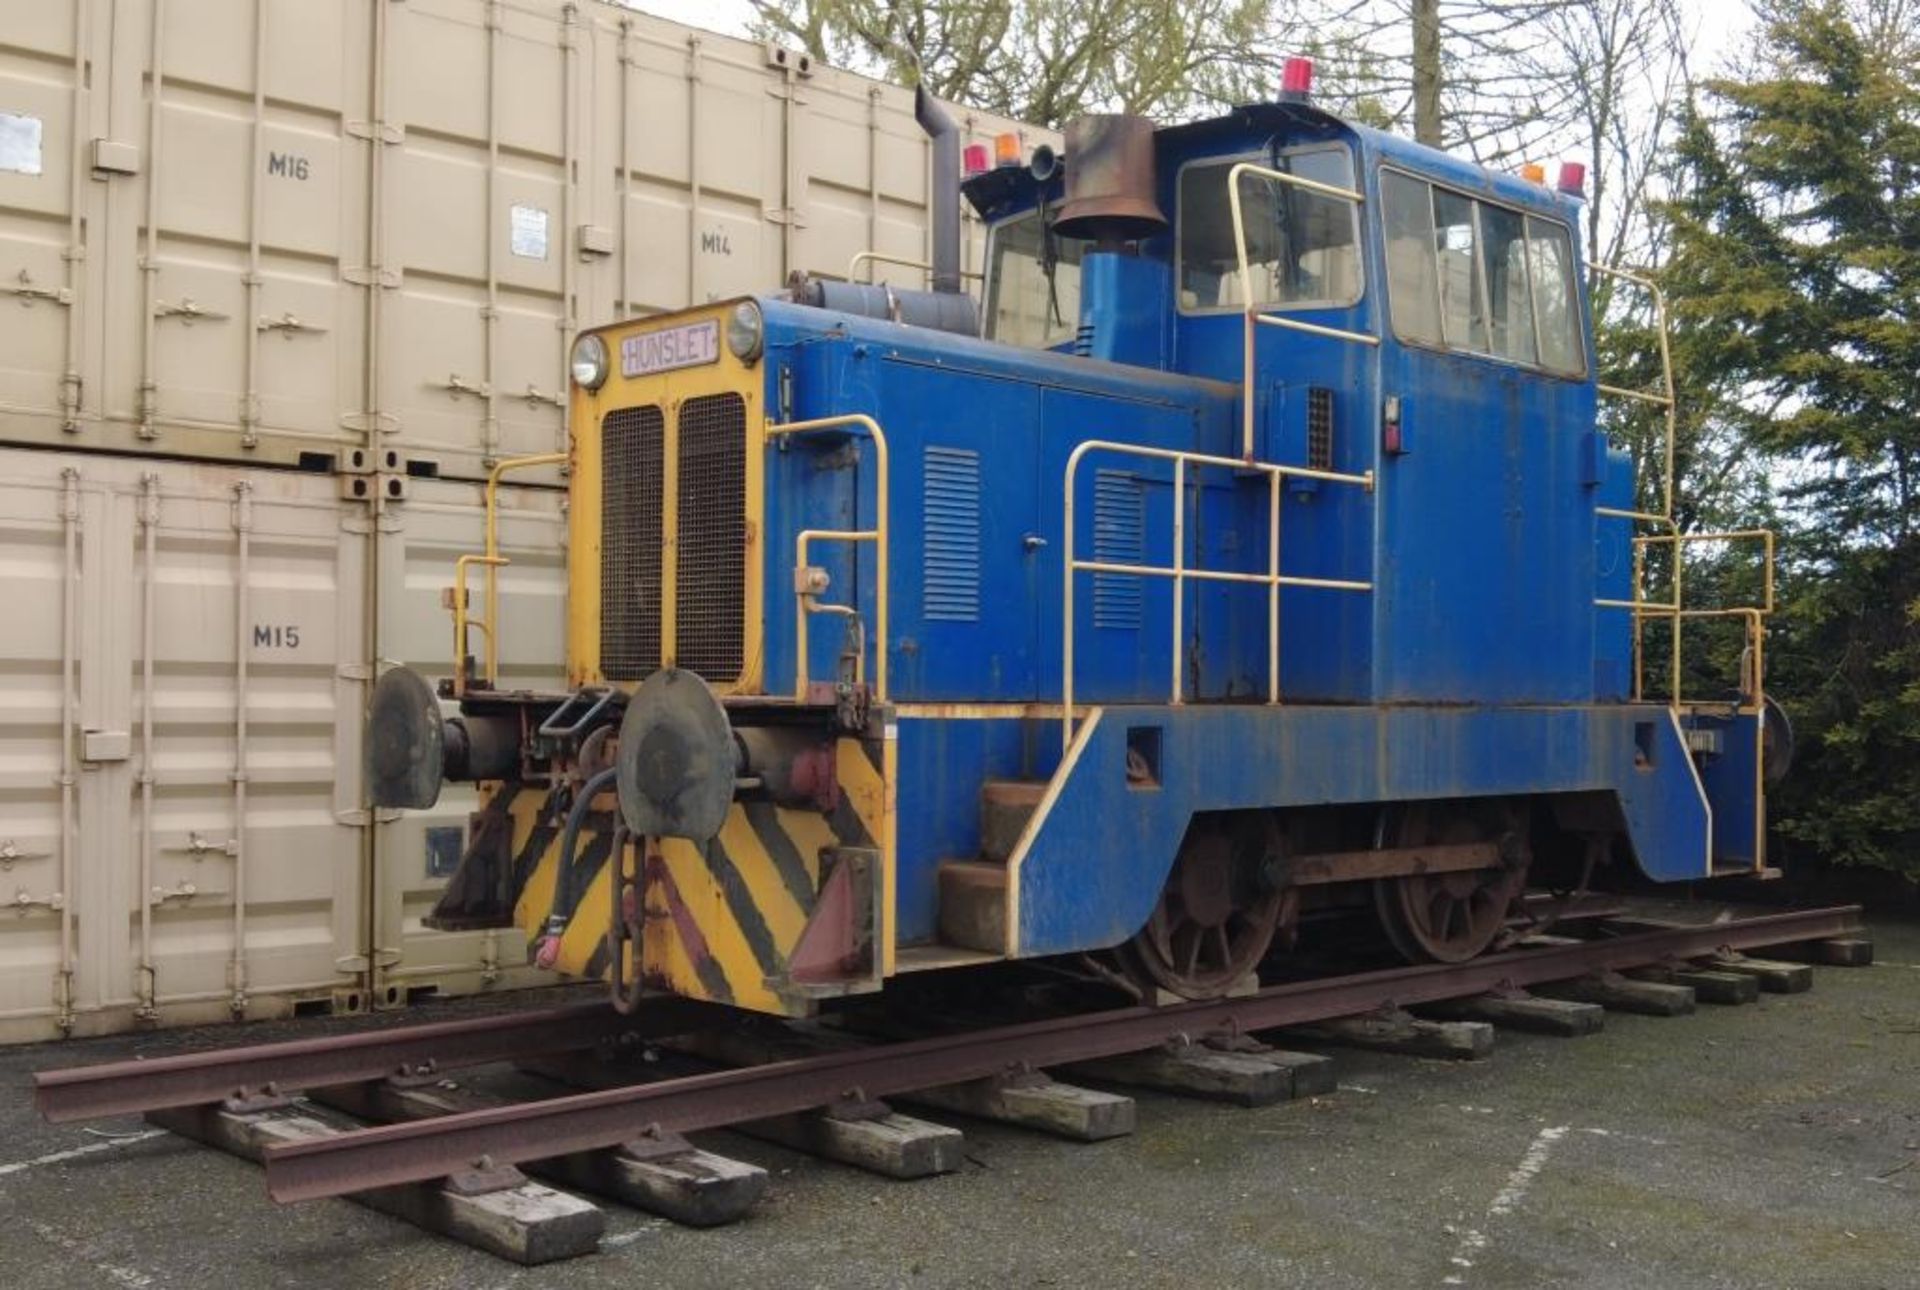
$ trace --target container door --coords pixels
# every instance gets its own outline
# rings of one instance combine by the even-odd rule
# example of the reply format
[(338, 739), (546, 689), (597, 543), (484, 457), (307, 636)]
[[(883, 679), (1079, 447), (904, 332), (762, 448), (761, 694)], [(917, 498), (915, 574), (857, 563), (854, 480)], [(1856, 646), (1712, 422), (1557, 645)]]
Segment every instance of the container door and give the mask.
[(856, 280), (892, 283), (917, 290), (927, 284), (923, 270), (882, 260), (854, 269), (853, 257), (867, 251), (916, 262), (928, 260), (926, 203), (928, 175), (926, 140), (911, 115), (912, 93), (878, 85), (847, 73), (816, 66), (794, 108), (788, 181), (793, 190), (789, 203), (796, 212), (792, 268), (837, 279), (853, 270)]
[[(465, 846), (470, 814), (478, 805), (472, 788), (448, 784), (430, 811), (378, 811), (374, 851), (374, 1004), (386, 1008), (426, 996), (551, 983), (552, 978), (526, 966), (525, 940), (516, 929), (447, 933), (427, 929), (422, 922), (436, 903)], [(483, 492), (477, 485), (414, 479), (407, 502), (390, 507), (383, 521), (379, 550), (378, 648), (381, 667), (404, 663), (431, 678), (448, 676), (452, 668), (452, 626), (441, 599), (459, 555), (483, 550)], [(500, 491), (500, 550), (512, 561), (499, 572), (501, 688), (559, 689), (564, 683), (564, 633), (566, 621), (565, 516), (560, 492), (511, 486)], [(476, 610), (482, 604), (481, 582), (475, 577), (469, 589)]]
[(0, 1041), (111, 1031), (149, 1020), (167, 1024), (360, 1007), (365, 923), (357, 777), (337, 770), (358, 765), (364, 528), (334, 500), (332, 479), (15, 450), (0, 456), (0, 588), (21, 629), (6, 633), (7, 682), (0, 706), (0, 785), (9, 802), (0, 831), (0, 892), (16, 913), (0, 925)]
[(280, 472), (215, 471), (172, 466), (116, 489), (107, 583), (127, 590), (103, 601), (101, 639), (115, 669), (101, 714), (109, 731), (128, 731), (130, 756), (89, 770), (88, 813), (109, 855), (125, 840), (129, 903), (127, 955), (137, 1001), (166, 1015), (277, 1016), (302, 1001), (321, 1011), (358, 1008), (363, 961), (363, 836), (358, 797), (366, 528), (362, 514), (337, 502), (333, 479)]
[(783, 100), (771, 95), (760, 47), (695, 31), (636, 13), (602, 41), (602, 65), (616, 89), (612, 102), (603, 104), (601, 164), (610, 169), (618, 239), (616, 312), (625, 315), (671, 310), (778, 287), (782, 262), (779, 227), (766, 217), (782, 208)]
[(278, 4), (257, 0), (165, 5), (138, 0), (113, 8), (111, 69), (100, 81), (112, 96), (103, 126), (113, 168), (94, 171), (107, 199), (106, 246), (88, 270), (103, 275), (104, 413), (101, 446), (259, 464), (329, 464), (363, 441), (365, 322), (360, 290), (368, 255), (367, 6)]
[(98, 273), (87, 243), (98, 234), (103, 188), (88, 177), (88, 154), (97, 104), (88, 79), (106, 29), (85, 0), (15, 7), (7, 15), (6, 43), (13, 53), (0, 69), (0, 317), (6, 318), (6, 344), (0, 347), (0, 419), (9, 436), (49, 442), (81, 432), (81, 417), (97, 418), (99, 352), (84, 330), (86, 321), (97, 316)]
[[(930, 262), (930, 144), (913, 115), (913, 92), (815, 65), (805, 77), (789, 71), (786, 183), (787, 269), (826, 277), (890, 283), (913, 290), (928, 287), (928, 271), (914, 266)], [(962, 131), (962, 147), (978, 143), (991, 149), (995, 134), (1012, 131), (1021, 137), (1023, 155), (1041, 141), (1060, 147), (1057, 135), (954, 106), (949, 109)], [(961, 202), (963, 286), (978, 298), (982, 289), (977, 273), (984, 265), (985, 227), (969, 205)], [(855, 255), (874, 252), (877, 258), (856, 263)]]
[(59, 1020), (98, 1006), (101, 989), (94, 924), (79, 918), (77, 804), (60, 782), (77, 772), (77, 731), (82, 640), (82, 563), (99, 524), (98, 497), (82, 498), (77, 477), (65, 481), (57, 469), (30, 476), (9, 469), (0, 472), (0, 595), (9, 608), (9, 626), (0, 639), (0, 829), (0, 902), (7, 910), (0, 922), (0, 1043), (59, 1037)]
[(582, 151), (577, 104), (587, 36), (572, 6), (480, 5), (467, 0), (424, 0), (386, 8), (389, 27), (385, 81), (387, 121), (381, 242), (387, 285), (381, 304), (380, 403), (407, 455), (432, 461), (442, 475), (483, 478), (493, 459), (551, 451), (563, 446), (567, 349), (576, 325), (572, 301), (582, 260), (575, 243), (580, 214), (575, 186)]

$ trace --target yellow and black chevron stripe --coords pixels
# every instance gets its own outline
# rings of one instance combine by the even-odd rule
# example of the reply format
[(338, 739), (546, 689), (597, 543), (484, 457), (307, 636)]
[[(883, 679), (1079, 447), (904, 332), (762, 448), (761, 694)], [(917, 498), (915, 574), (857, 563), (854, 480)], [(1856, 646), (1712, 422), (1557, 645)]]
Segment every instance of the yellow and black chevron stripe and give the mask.
[[(781, 806), (765, 800), (735, 801), (718, 837), (704, 844), (673, 838), (657, 840), (650, 854), (632, 861), (643, 877), (641, 968), (646, 986), (682, 995), (786, 1016), (805, 1011), (804, 1000), (780, 995), (770, 984), (785, 977), (787, 961), (814, 907), (824, 849), (839, 846), (868, 848), (882, 853), (884, 873), (891, 874), (892, 802), (887, 771), (892, 741), (842, 738), (835, 751), (839, 801), (831, 812)], [(573, 975), (605, 978), (611, 966), (607, 939), (614, 885), (609, 856), (616, 804), (611, 792), (596, 803), (582, 830), (576, 864), (591, 878), (560, 947), (556, 969)], [(489, 806), (512, 814), (516, 924), (537, 939), (552, 906), (562, 821), (551, 818), (542, 791), (503, 785)], [(882, 910), (891, 910), (890, 881), (882, 889)], [(879, 944), (890, 949), (891, 933), (882, 933)]]

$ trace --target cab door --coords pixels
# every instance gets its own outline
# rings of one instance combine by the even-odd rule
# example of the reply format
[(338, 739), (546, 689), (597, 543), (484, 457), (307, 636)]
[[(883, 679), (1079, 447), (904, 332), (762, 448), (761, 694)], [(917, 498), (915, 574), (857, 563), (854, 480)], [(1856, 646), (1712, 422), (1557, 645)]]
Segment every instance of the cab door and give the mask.
[(1398, 413), (1397, 431), (1387, 432), (1381, 467), (1383, 575), (1379, 585), (1374, 690), (1381, 701), (1554, 702), (1589, 698), (1593, 682), (1593, 479), (1581, 462), (1592, 427), (1593, 398), (1568, 224), (1448, 187), (1391, 166), (1378, 172), (1391, 333), (1382, 355), (1382, 396)]

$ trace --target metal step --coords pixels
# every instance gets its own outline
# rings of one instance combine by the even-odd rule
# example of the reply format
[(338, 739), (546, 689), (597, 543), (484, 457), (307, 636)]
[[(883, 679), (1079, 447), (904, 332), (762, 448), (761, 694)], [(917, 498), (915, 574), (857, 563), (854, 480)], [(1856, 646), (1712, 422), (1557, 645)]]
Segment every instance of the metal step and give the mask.
[(939, 932), (942, 941), (949, 945), (998, 954), (1004, 953), (1007, 942), (1006, 911), (1007, 868), (990, 860), (951, 860), (939, 866)]
[(1048, 788), (1047, 781), (1009, 780), (989, 780), (981, 787), (980, 798), (981, 857), (1002, 864), (1011, 856), (1029, 821), (1038, 808)]

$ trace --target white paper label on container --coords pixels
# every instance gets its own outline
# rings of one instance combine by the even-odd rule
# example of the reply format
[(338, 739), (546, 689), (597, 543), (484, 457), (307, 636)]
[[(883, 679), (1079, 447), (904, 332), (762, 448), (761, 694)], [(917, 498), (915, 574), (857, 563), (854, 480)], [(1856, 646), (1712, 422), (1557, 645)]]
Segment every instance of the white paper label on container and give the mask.
[(718, 362), (719, 325), (717, 320), (707, 320), (627, 337), (621, 344), (622, 374), (629, 378), (682, 368)]
[(0, 112), (0, 171), (39, 176), (43, 170), (43, 124), (39, 118)]
[(515, 204), (510, 209), (510, 252), (524, 258), (543, 260), (547, 259), (549, 238), (549, 215), (545, 209)]

